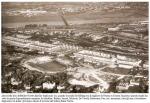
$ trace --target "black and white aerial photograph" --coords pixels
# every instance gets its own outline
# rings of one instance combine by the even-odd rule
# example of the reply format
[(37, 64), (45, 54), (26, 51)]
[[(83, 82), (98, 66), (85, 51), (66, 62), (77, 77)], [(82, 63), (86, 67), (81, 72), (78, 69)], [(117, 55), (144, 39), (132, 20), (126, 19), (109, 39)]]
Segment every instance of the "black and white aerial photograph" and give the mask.
[(149, 24), (148, 17), (149, 19), (148, 11), (149, 7), (148, 2), (1, 2), (1, 16), (2, 20), (1, 27), (1, 63), (1, 92), (4, 93), (148, 93), (149, 89), (149, 70), (148, 57), (149, 53), (148, 49), (149, 37)]

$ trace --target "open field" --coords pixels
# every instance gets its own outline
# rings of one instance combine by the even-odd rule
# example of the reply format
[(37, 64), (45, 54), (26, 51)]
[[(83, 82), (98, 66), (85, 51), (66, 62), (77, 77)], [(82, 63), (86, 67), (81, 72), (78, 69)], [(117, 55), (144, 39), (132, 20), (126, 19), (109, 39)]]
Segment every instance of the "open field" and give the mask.
[(51, 73), (60, 72), (65, 70), (65, 66), (56, 61), (54, 61), (50, 59), (48, 58), (50, 57), (39, 57), (25, 61), (23, 65), (25, 66), (23, 67), (26, 67), (31, 70), (34, 70), (45, 73)]
[[(137, 10), (133, 9), (127, 9), (123, 10), (110, 10), (106, 11), (102, 10), (93, 11), (89, 10), (90, 11), (85, 12), (70, 14), (64, 14), (64, 16), (70, 25), (71, 24), (80, 24), (97, 23), (126, 23), (139, 21), (143, 21), (148, 19), (148, 15), (146, 15), (148, 12), (148, 10), (146, 9)], [(57, 25), (64, 25), (64, 24), (60, 16), (59, 12), (55, 11), (55, 13), (54, 13), (51, 11), (47, 11), (47, 13), (41, 14), (37, 16), (36, 15), (29, 17), (27, 17), (23, 15), (16, 15), (8, 16), (10, 15), (5, 15), (5, 11), (2, 11), (2, 21), (4, 26), (14, 26), (19, 25), (17, 26), (22, 26), (26, 24), (40, 24)]]
[(29, 63), (29, 65), (42, 71), (49, 72), (56, 72), (65, 70), (63, 65), (62, 65), (57, 62), (53, 61), (54, 62), (50, 62), (41, 64), (37, 64)]

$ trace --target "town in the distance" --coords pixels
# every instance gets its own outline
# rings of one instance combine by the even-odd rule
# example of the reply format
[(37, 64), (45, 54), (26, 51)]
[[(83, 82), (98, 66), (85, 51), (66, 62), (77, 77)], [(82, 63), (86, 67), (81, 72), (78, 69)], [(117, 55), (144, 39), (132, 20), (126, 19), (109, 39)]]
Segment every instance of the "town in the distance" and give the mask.
[(23, 92), (32, 93), (148, 93), (149, 82), (148, 78), (149, 78), (148, 42), (149, 35), (148, 24), (149, 24), (148, 17), (148, 2), (112, 2), (80, 3), (75, 2), (71, 3), (41, 3), (35, 2), (31, 3), (19, 2), (21, 3), (2, 2), (2, 67), (1, 71), (2, 71), (1, 89), (3, 93), (25, 93)]

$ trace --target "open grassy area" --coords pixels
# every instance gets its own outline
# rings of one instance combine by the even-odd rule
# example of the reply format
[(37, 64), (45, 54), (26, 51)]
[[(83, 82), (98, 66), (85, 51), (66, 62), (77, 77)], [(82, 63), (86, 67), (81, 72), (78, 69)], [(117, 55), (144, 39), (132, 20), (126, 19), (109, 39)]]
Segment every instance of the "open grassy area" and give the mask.
[[(142, 11), (133, 9), (126, 9), (128, 10), (123, 10), (105, 11), (88, 11), (84, 13), (75, 14), (71, 15), (65, 14), (64, 16), (66, 19), (70, 24), (79, 24), (96, 23), (122, 23), (120, 22), (126, 23), (133, 22), (137, 21), (148, 20), (148, 16), (146, 15), (144, 15), (148, 13), (148, 11), (146, 10)], [(64, 25), (64, 24), (59, 14), (52, 14), (49, 10), (46, 14), (38, 15), (40, 16), (25, 17), (22, 15), (7, 16), (2, 13), (2, 20), (3, 24), (7, 23), (21, 23), (22, 25), (25, 24), (29, 24), (33, 23), (34, 24), (38, 23), (43, 24), (41, 23), (46, 24), (44, 23), (51, 25)], [(16, 24), (18, 25), (20, 24)]]
[(107, 67), (101, 70), (105, 72), (106, 72), (119, 74), (128, 75), (130, 71), (130, 69), (118, 68), (120, 67), (112, 68)]
[(55, 61), (51, 61), (53, 62), (49, 62), (40, 64), (36, 63), (36, 64), (30, 62), (29, 65), (33, 67), (34, 68), (36, 68), (40, 70), (40, 71), (44, 71), (47, 72), (45, 71), (50, 72), (54, 72), (61, 71), (65, 70), (65, 66)]

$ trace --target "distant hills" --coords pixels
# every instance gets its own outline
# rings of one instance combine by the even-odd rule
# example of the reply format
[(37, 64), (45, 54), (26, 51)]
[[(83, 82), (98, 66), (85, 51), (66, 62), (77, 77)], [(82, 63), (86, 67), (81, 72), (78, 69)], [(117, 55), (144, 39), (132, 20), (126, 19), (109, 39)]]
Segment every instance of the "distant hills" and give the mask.
[[(58, 10), (60, 10), (63, 8), (81, 8), (81, 12), (72, 14), (70, 15), (64, 14), (65, 18), (69, 21), (79, 21), (93, 20), (104, 23), (115, 22), (128, 22), (142, 20), (148, 20), (148, 2), (89, 2), (91, 3), (87, 2), (57, 2), (59, 3), (53, 2), (41, 2), (43, 3), (37, 2), (2, 2), (2, 22), (4, 23), (8, 23), (27, 22), (39, 22), (43, 21), (52, 22), (59, 21), (57, 22), (62, 22), (61, 18), (60, 17), (58, 13), (57, 15)], [(30, 9), (39, 10), (43, 10), (47, 11), (47, 13), (36, 16), (26, 17), (23, 15), (15, 15), (15, 14), (10, 16), (5, 14), (7, 11), (12, 12), (14, 11), (12, 10), (21, 10), (23, 9), (27, 10)], [(119, 7), (129, 7), (129, 9), (119, 9)]]

